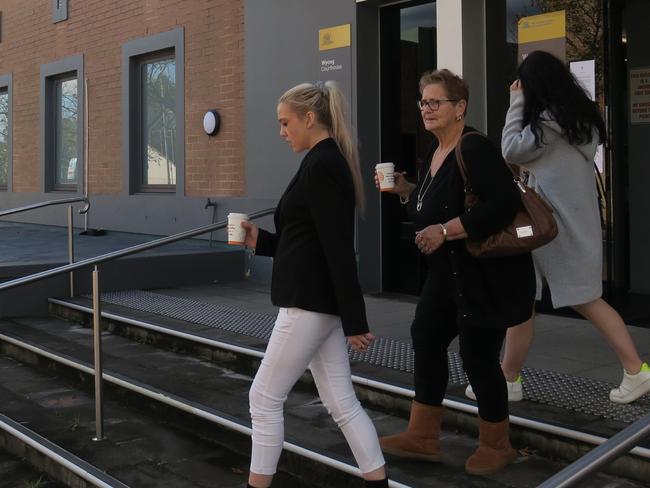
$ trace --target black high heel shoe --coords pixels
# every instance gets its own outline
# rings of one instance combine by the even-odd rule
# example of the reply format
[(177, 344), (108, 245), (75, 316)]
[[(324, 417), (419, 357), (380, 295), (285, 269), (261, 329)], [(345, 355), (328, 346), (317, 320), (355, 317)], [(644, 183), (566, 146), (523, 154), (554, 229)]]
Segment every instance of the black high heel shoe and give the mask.
[(364, 480), (365, 487), (370, 488), (388, 488), (388, 478), (385, 478), (381, 480)]

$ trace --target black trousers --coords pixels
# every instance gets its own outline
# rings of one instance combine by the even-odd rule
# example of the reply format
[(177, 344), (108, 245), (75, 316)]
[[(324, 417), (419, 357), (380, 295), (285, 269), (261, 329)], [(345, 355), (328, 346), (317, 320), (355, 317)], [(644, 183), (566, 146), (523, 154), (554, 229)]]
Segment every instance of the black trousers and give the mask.
[(445, 292), (441, 293), (438, 279), (429, 275), (423, 289), (411, 328), (411, 334), (415, 356), (414, 367), (415, 400), (421, 403), (431, 405), (441, 405), (447, 388), (449, 372), (447, 350), (452, 340), (458, 335), (463, 367), (469, 379), (478, 402), (479, 416), (486, 421), (497, 422), (504, 420), (508, 415), (507, 388), (499, 360), (501, 348), (507, 328), (496, 327), (492, 328), (468, 325), (459, 319), (459, 309), (454, 299), (449, 293), (450, 287), (444, 287)]

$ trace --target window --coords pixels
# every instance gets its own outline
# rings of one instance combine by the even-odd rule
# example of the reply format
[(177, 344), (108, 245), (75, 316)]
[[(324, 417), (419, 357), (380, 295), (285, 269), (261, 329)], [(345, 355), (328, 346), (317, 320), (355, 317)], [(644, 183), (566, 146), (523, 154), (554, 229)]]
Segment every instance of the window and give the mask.
[(41, 140), (44, 182), (44, 191), (63, 191), (80, 192), (83, 185), (83, 56), (76, 56), (41, 66)]
[(139, 76), (139, 86), (141, 93), (139, 106), (141, 123), (140, 128), (139, 149), (141, 160), (139, 186), (141, 190), (173, 191), (176, 183), (176, 95), (175, 64), (173, 53), (168, 53), (152, 59), (146, 58), (140, 62)]
[(184, 163), (183, 28), (128, 42), (123, 47), (123, 129), (125, 172), (128, 176), (125, 186), (126, 193), (165, 193), (182, 195), (184, 187), (183, 181)]
[(67, 76), (54, 80), (54, 109), (55, 117), (53, 126), (54, 134), (54, 188), (59, 189), (71, 189), (77, 182), (78, 138), (79, 127), (78, 112), (78, 86), (76, 77)]
[(12, 159), (12, 109), (11, 104), (12, 90), (11, 75), (0, 76), (0, 190), (9, 190), (11, 185)]
[(68, 0), (52, 0), (52, 22), (56, 23), (67, 20), (68, 16)]

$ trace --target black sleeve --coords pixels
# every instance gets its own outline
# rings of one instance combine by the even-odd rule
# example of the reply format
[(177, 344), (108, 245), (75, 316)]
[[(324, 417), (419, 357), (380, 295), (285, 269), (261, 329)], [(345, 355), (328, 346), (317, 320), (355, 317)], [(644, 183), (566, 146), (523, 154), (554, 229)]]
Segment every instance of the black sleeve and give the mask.
[(472, 135), (463, 139), (461, 148), (466, 167), (469, 185), (478, 198), (478, 202), (470, 209), (466, 211), (459, 217), (469, 238), (484, 238), (504, 228), (511, 223), (522, 204), (518, 191), (513, 180), (513, 176), (496, 147), (486, 138), (481, 135)]
[(255, 252), (257, 255), (273, 257), (275, 256), (277, 243), (278, 239), (278, 234), (269, 232), (265, 230), (260, 228), (259, 231)]
[(307, 178), (310, 211), (325, 257), (334, 289), (345, 336), (358, 335), (368, 332), (365, 304), (358, 280), (356, 259), (354, 247), (354, 196), (349, 194), (350, 177), (346, 163), (319, 161), (311, 166)]

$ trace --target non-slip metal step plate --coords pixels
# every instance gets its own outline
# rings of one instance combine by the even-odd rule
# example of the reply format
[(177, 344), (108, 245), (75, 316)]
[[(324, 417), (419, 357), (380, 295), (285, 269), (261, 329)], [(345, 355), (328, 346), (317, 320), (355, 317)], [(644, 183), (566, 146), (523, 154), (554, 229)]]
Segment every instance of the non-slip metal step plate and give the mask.
[[(609, 401), (609, 391), (614, 385), (604, 382), (551, 371), (525, 367), (522, 373), (524, 398), (539, 403), (550, 405), (564, 409), (629, 423), (641, 418), (650, 408), (650, 394), (631, 404), (619, 405)], [(167, 317), (234, 332), (266, 340), (270, 337), (276, 316), (182, 298), (136, 290), (102, 293), (102, 301)], [(413, 351), (410, 341), (379, 337), (374, 341), (366, 353), (349, 350), (351, 361), (358, 361), (406, 372), (413, 372)], [(466, 384), (468, 380), (462, 368), (462, 361), (459, 354), (451, 351), (448, 355), (449, 363), (449, 384)]]

